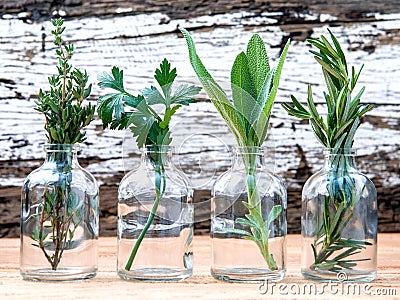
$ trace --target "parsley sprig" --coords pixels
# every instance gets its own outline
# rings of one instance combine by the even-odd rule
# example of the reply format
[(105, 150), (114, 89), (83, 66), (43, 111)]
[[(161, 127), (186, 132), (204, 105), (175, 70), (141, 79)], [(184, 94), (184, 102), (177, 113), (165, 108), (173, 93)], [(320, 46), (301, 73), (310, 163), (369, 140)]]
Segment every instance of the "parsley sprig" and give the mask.
[[(103, 123), (104, 128), (109, 127), (112, 129), (122, 129), (129, 128), (136, 139), (137, 147), (141, 148), (147, 145), (169, 145), (172, 141), (170, 134), (169, 125), (172, 117), (180, 107), (188, 105), (195, 102), (193, 96), (199, 93), (201, 87), (191, 86), (184, 84), (180, 85), (173, 94), (172, 91), (172, 85), (177, 75), (176, 68), (171, 69), (171, 65), (165, 58), (156, 70), (154, 76), (160, 87), (161, 91), (154, 86), (143, 89), (141, 94), (135, 96), (126, 91), (123, 82), (123, 71), (114, 65), (111, 74), (104, 72), (99, 74), (98, 79), (100, 88), (112, 88), (116, 92), (99, 97), (98, 104), (98, 113)], [(152, 105), (162, 105), (165, 107), (163, 115), (156, 112)]]
[[(146, 223), (134, 245), (130, 256), (126, 264), (125, 268), (128, 272), (131, 268), (141, 243), (152, 223), (157, 210), (160, 199), (162, 199), (166, 185), (166, 180), (164, 166), (164, 154), (162, 153), (165, 146), (171, 144), (172, 139), (169, 125), (172, 117), (180, 107), (196, 102), (193, 96), (199, 93), (201, 89), (200, 87), (184, 84), (178, 86), (174, 93), (172, 93), (172, 86), (177, 75), (176, 68), (171, 69), (171, 65), (165, 58), (156, 70), (154, 76), (161, 89), (152, 86), (144, 89), (139, 95), (135, 96), (126, 91), (123, 82), (123, 71), (114, 66), (112, 70), (111, 74), (104, 72), (98, 75), (99, 86), (103, 88), (111, 88), (116, 92), (100, 97), (98, 101), (98, 113), (103, 123), (103, 126), (121, 130), (129, 128), (136, 139), (138, 148), (146, 147), (152, 150), (148, 154), (151, 162), (154, 168), (154, 180), (156, 196), (154, 203)], [(164, 114), (159, 114), (153, 106), (160, 106), (164, 107)]]

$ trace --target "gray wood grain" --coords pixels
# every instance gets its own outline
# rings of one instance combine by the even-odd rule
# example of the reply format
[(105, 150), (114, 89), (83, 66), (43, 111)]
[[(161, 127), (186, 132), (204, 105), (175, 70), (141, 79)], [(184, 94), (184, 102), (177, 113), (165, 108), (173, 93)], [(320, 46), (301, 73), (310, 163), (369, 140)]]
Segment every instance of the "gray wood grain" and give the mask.
[[(140, 5), (126, 1), (88, 1), (70, 0), (60, 4), (50, 4), (46, 1), (11, 1), (0, 3), (0, 154), (0, 236), (17, 236), (19, 231), (19, 190), (26, 175), (41, 164), (44, 156), (42, 145), (45, 141), (42, 116), (33, 110), (39, 87), (46, 88), (48, 76), (54, 72), (54, 52), (49, 34), (50, 24), (46, 20), (54, 11), (67, 15), (67, 38), (76, 44), (75, 66), (87, 69), (94, 87), (90, 100), (95, 101), (103, 92), (95, 85), (97, 74), (117, 65), (125, 69), (126, 85), (134, 94), (154, 82), (153, 71), (163, 58), (167, 57), (177, 68), (179, 81), (198, 84), (188, 60), (185, 42), (176, 29), (179, 24), (192, 32), (200, 55), (214, 77), (225, 86), (229, 86), (229, 71), (236, 54), (244, 48), (252, 33), (258, 32), (266, 42), (270, 58), (275, 62), (283, 45), (290, 36), (293, 40), (282, 76), (281, 86), (271, 120), (270, 132), (266, 144), (269, 148), (267, 159), (268, 165), (285, 180), (288, 190), (288, 228), (290, 232), (300, 232), (301, 188), (308, 177), (322, 167), (322, 150), (316, 141), (307, 123), (288, 116), (280, 106), (292, 93), (300, 99), (305, 99), (307, 83), (311, 83), (318, 103), (323, 106), (322, 92), (324, 88), (320, 69), (308, 52), (307, 37), (325, 34), (328, 24), (344, 45), (351, 63), (358, 66), (364, 61), (365, 67), (359, 84), (368, 86), (362, 101), (376, 105), (375, 109), (366, 116), (357, 136), (355, 145), (360, 156), (358, 160), (360, 169), (372, 179), (378, 190), (380, 231), (400, 231), (400, 105), (398, 96), (400, 91), (400, 17), (396, 1), (373, 2), (359, 1), (335, 1), (335, 6), (329, 2), (307, 0), (300, 3), (287, 1), (196, 1), (173, 1), (142, 1)], [(209, 191), (216, 177), (229, 168), (231, 156), (226, 147), (234, 145), (233, 137), (203, 92), (197, 103), (179, 112), (176, 116), (174, 129), (175, 163), (191, 177), (195, 189), (197, 232), (205, 233), (208, 229)], [(92, 172), (101, 184), (101, 235), (115, 234), (117, 187), (125, 171), (134, 168), (140, 156), (127, 132), (102, 131), (100, 120), (96, 120), (87, 130), (88, 138), (80, 154), (80, 163)]]

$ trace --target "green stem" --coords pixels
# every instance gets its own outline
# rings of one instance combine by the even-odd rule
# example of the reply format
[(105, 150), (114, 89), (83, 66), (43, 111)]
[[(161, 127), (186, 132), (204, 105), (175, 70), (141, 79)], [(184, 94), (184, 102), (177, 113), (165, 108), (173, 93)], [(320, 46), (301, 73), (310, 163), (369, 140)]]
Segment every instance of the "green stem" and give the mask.
[[(342, 232), (350, 221), (353, 216), (353, 211), (356, 204), (359, 200), (359, 195), (355, 191), (355, 186), (354, 181), (350, 175), (351, 159), (345, 156), (338, 156), (337, 160), (333, 160), (329, 162), (330, 168), (328, 175), (330, 178), (328, 187), (328, 196), (324, 196), (323, 221), (318, 232), (315, 237), (312, 247), (314, 251), (314, 262), (309, 268), (314, 269), (322, 268), (333, 271), (341, 269), (343, 264), (343, 260), (352, 255), (357, 254), (356, 250), (359, 250), (370, 243), (364, 241), (360, 241), (351, 239), (345, 240), (342, 239)], [(349, 252), (339, 258), (328, 259), (335, 253), (340, 253), (347, 248)], [(331, 213), (332, 203), (335, 211), (332, 215)], [(322, 243), (321, 248), (317, 251), (317, 246)], [(349, 240), (353, 243), (350, 244), (345, 242)]]
[[(71, 153), (53, 153), (51, 158), (57, 165), (56, 169), (59, 174), (59, 185), (54, 186), (53, 192), (48, 190), (49, 184), (46, 185), (43, 195), (43, 206), (41, 214), (39, 218), (39, 224), (40, 236), (44, 236), (47, 229), (44, 226), (44, 222), (50, 219), (52, 236), (50, 238), (54, 248), (54, 252), (51, 256), (47, 252), (44, 240), (40, 239), (38, 244), (52, 268), (52, 270), (57, 270), (59, 264), (61, 260), (64, 249), (65, 251), (66, 244), (64, 241), (70, 229), (71, 221), (66, 217), (70, 217), (68, 214), (68, 206), (71, 189), (71, 178), (69, 175), (71, 171)], [(48, 199), (51, 199), (51, 211), (46, 211)], [(71, 213), (71, 219), (73, 214)]]
[[(336, 243), (341, 240), (341, 232), (345, 227), (352, 217), (353, 216), (352, 209), (345, 217), (341, 218), (341, 226), (339, 226), (335, 229), (329, 234), (328, 235), (326, 231), (322, 247), (318, 252), (318, 253), (315, 258), (314, 262), (311, 268), (314, 269), (326, 261), (331, 255), (337, 251), (338, 250), (334, 251), (328, 249)], [(317, 241), (314, 242), (314, 247), (316, 247)], [(323, 214), (325, 215), (327, 212), (324, 210)], [(335, 215), (337, 214), (341, 212), (337, 212), (336, 211)]]
[(163, 195), (164, 191), (161, 191), (161, 184), (163, 184), (163, 189), (165, 189), (165, 181), (166, 181), (164, 172), (164, 168), (161, 163), (161, 165), (156, 165), (155, 172), (155, 187), (156, 197), (148, 218), (145, 225), (138, 238), (133, 248), (125, 267), (125, 270), (129, 271), (131, 269), (132, 265), (142, 241), (146, 234), (153, 221), (158, 208), (159, 202)]
[(257, 167), (256, 164), (257, 154), (250, 154), (243, 158), (245, 164), (246, 174), (246, 181), (248, 197), (249, 208), (249, 212), (258, 222), (258, 226), (261, 230), (261, 235), (258, 240), (254, 235), (255, 229), (251, 230), (254, 239), (270, 270), (277, 270), (278, 268), (273, 256), (269, 254), (268, 240), (269, 238), (269, 229), (265, 227), (268, 226), (267, 221), (264, 221), (262, 217), (262, 211), (261, 200), (258, 192), (257, 185), (256, 171)]

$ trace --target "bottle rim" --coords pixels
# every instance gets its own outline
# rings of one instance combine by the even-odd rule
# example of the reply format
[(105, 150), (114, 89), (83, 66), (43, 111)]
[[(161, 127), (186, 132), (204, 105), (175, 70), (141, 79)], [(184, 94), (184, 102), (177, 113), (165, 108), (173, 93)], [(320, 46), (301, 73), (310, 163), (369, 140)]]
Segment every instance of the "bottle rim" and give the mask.
[(326, 156), (339, 155), (349, 156), (353, 156), (357, 155), (357, 150), (353, 148), (326, 148), (323, 150), (323, 154)]
[(78, 144), (50, 144), (46, 143), (48, 144), (44, 144), (44, 150), (47, 152), (73, 152), (75, 153), (81, 150), (81, 146)]
[(268, 147), (264, 146), (232, 146), (231, 149), (232, 153), (233, 153), (237, 155), (264, 155), (267, 151)]
[(175, 147), (168, 145), (146, 145), (140, 149), (142, 153), (171, 153), (175, 152)]

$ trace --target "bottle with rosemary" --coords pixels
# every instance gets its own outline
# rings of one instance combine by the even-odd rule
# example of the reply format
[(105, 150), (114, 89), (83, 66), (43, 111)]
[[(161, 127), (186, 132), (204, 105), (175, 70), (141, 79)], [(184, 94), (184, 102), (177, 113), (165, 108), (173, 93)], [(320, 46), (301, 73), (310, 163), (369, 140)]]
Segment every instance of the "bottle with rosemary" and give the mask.
[(111, 74), (104, 72), (98, 75), (99, 87), (114, 89), (113, 93), (100, 97), (98, 103), (98, 112), (105, 128), (124, 130), (129, 129), (136, 140), (137, 147), (142, 151), (141, 163), (139, 167), (126, 174), (119, 185), (118, 196), (118, 247), (117, 270), (120, 277), (127, 280), (148, 281), (181, 281), (192, 275), (193, 257), (192, 245), (194, 214), (192, 200), (192, 191), (184, 174), (175, 168), (172, 158), (173, 151), (170, 124), (171, 119), (178, 109), (195, 102), (193, 96), (199, 93), (201, 88), (183, 84), (178, 86), (173, 94), (172, 86), (177, 75), (175, 68), (171, 69), (171, 65), (165, 58), (155, 72), (155, 78), (161, 89), (152, 86), (144, 89), (139, 95), (135, 96), (126, 91), (123, 82), (123, 71), (113, 66)]
[(181, 28), (187, 43), (191, 65), (212, 102), (232, 132), (237, 142), (237, 146), (234, 150), (234, 158), (232, 167), (217, 179), (212, 189), (211, 218), (212, 257), (211, 273), (215, 278), (226, 281), (251, 282), (263, 280), (278, 281), (284, 277), (286, 268), (286, 219), (287, 197), (285, 186), (280, 178), (275, 175), (265, 166), (265, 161), (272, 156), (262, 146), (266, 137), (271, 112), (277, 91), (284, 62), (289, 46), (289, 41), (285, 46), (276, 67), (271, 67), (263, 40), (256, 33), (252, 36), (247, 46), (246, 52), (241, 52), (234, 61), (231, 72), (231, 86), (232, 102), (206, 69), (196, 52), (195, 45), (191, 36), (185, 29)]
[(52, 20), (55, 50), (57, 58), (57, 73), (47, 78), (50, 85), (49, 91), (40, 90), (35, 110), (44, 115), (47, 143), (44, 147), (46, 157), (43, 165), (29, 174), (23, 185), (21, 199), (21, 230), (20, 269), (23, 279), (43, 281), (54, 281), (86, 279), (94, 277), (97, 272), (98, 205), (99, 197), (99, 191), (97, 183), (94, 177), (80, 166), (77, 159), (79, 144), (86, 140), (84, 127), (88, 126), (93, 119), (95, 107), (86, 100), (90, 93), (91, 89), (87, 72), (73, 67), (70, 61), (74, 52), (74, 45), (65, 43), (61, 37), (65, 29), (62, 19)]
[(318, 38), (313, 38), (308, 40), (314, 49), (310, 51), (321, 66), (327, 89), (324, 95), (327, 113), (317, 111), (310, 84), (308, 88), (307, 106), (303, 105), (293, 95), (291, 97), (294, 107), (284, 102), (283, 107), (292, 115), (302, 119), (308, 119), (316, 137), (325, 149), (323, 153), (325, 161), (323, 168), (308, 179), (303, 188), (302, 197), (302, 274), (307, 278), (319, 281), (371, 281), (376, 277), (377, 251), (377, 194), (373, 183), (357, 169), (355, 162), (356, 151), (353, 147), (355, 134), (360, 125), (362, 116), (374, 107), (368, 104), (361, 104), (360, 100), (365, 88), (363, 87), (357, 91), (356, 87), (363, 65), (357, 73), (354, 67), (349, 68), (343, 51), (336, 37), (329, 31), (331, 42), (323, 35)]

